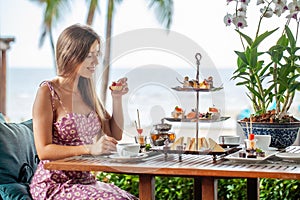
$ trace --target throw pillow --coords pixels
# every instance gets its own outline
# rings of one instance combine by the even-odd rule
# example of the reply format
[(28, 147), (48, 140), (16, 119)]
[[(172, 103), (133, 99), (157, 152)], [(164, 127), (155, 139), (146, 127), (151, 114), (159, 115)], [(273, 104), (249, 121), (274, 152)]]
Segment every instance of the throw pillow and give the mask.
[(32, 119), (22, 123), (8, 123), (0, 121), (0, 157), (1, 155), (0, 164), (0, 184), (14, 183), (18, 182), (29, 183), (32, 176), (38, 164), (37, 155), (35, 148), (32, 127)]
[(0, 185), (0, 196), (1, 196), (3, 200), (30, 200), (32, 199), (29, 191), (29, 187), (28, 183), (23, 183), (25, 184), (19, 183), (12, 183), (8, 184), (4, 184)]

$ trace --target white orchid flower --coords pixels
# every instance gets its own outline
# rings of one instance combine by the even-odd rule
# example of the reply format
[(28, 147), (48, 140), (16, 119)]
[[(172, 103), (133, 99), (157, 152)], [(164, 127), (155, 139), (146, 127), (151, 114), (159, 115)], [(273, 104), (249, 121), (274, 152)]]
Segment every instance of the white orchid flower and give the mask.
[(281, 5), (283, 7), (287, 4), (287, 0), (273, 0), (271, 1), (275, 4)]
[(241, 5), (239, 9), (237, 11), (237, 16), (242, 17), (246, 17), (247, 10), (247, 6), (245, 5)]
[[(289, 10), (289, 15), (287, 15), (287, 18), (292, 19), (292, 18), (298, 20), (298, 14), (300, 11), (300, 0), (257, 0), (255, 5), (259, 5), (264, 4), (263, 6), (259, 6), (258, 10), (264, 15), (260, 15), (260, 20), (258, 24), (258, 29), (256, 30), (260, 31), (261, 22), (262, 18), (270, 18), (274, 15), (281, 17), (285, 11)], [(248, 26), (247, 23), (247, 11), (250, 1), (251, 0), (226, 0), (228, 5), (232, 1), (236, 2), (236, 9), (234, 13), (235, 14), (227, 14), (224, 18), (224, 22), (227, 26), (231, 26), (229, 25), (234, 24), (237, 29), (242, 29)], [(299, 23), (300, 21), (300, 14), (299, 16)]]
[(235, 16), (233, 16), (232, 22), (236, 27), (237, 28), (242, 28), (247, 27), (247, 22), (245, 17)]
[(229, 3), (234, 1), (237, 2), (239, 0), (226, 0), (228, 6)]
[(273, 12), (272, 8), (268, 7), (268, 9), (265, 5), (265, 7), (260, 9), (260, 11), (263, 15), (263, 16), (267, 18), (271, 18), (273, 16)]
[(227, 13), (227, 14), (224, 18), (224, 22), (226, 26), (230, 26), (232, 23), (233, 16), (232, 15)]
[(297, 20), (298, 19), (297, 14), (298, 16), (299, 11), (295, 11), (297, 12), (290, 13), (290, 14), (285, 17), (288, 18)]
[(275, 8), (274, 10), (274, 14), (278, 16), (279, 18), (281, 15), (284, 11), (284, 10), (279, 8)]
[(288, 11), (289, 9), (291, 14), (292, 13), (296, 12), (300, 10), (300, 1), (292, 1), (294, 2), (290, 2), (288, 5)]
[(241, 5), (243, 5), (243, 4), (247, 6), (249, 4), (250, 0), (240, 0)]
[(279, 18), (283, 12), (284, 13), (287, 9), (287, 6), (282, 4), (276, 4), (275, 2), (274, 14), (276, 14)]
[(292, 18), (297, 20), (298, 17), (297, 16), (300, 10), (300, 1), (292, 1), (294, 2), (290, 2), (288, 5), (288, 9), (290, 12), (290, 14), (286, 16), (286, 18), (290, 18), (290, 19)]
[(257, 0), (256, 6), (257, 5), (264, 4), (266, 2), (263, 0)]

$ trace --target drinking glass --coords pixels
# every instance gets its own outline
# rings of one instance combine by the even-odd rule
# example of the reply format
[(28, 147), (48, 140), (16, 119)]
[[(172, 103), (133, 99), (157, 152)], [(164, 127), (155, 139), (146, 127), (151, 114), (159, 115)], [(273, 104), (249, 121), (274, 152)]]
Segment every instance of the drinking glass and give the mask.
[(139, 144), (140, 144), (141, 150), (143, 147), (144, 149), (146, 145), (146, 141), (147, 137), (144, 135), (136, 135), (135, 138), (135, 142)]

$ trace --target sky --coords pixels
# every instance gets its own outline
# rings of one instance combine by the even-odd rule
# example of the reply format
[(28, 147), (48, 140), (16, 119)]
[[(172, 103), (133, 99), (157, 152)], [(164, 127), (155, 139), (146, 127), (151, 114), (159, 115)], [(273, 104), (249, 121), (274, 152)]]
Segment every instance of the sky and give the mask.
[[(232, 41), (225, 38), (236, 36), (232, 28), (226, 28), (223, 22), (223, 18), (226, 13), (226, 1), (214, 0), (207, 1), (191, 0), (187, 1), (179, 0), (175, 0), (173, 20), (170, 30), (181, 34), (190, 39), (202, 47), (213, 61), (217, 67), (232, 67), (235, 62)], [(52, 55), (49, 43), (49, 38), (47, 37), (42, 48), (38, 47), (39, 38), (41, 34), (43, 8), (36, 3), (29, 0), (0, 0), (0, 34), (2, 37), (11, 36), (15, 37), (15, 42), (11, 43), (11, 48), (8, 52), (8, 67), (52, 67), (53, 63), (52, 59)], [(149, 9), (146, 0), (124, 0), (122, 4), (118, 5), (115, 10), (113, 30), (113, 36), (137, 29), (151, 28), (164, 29), (155, 16), (153, 9)], [(55, 42), (61, 30), (74, 23), (85, 23), (87, 11), (87, 7), (84, 0), (74, 0), (70, 10), (66, 9), (65, 14), (54, 28), (54, 38)], [(106, 1), (100, 1), (100, 12), (102, 13), (97, 12), (93, 26), (100, 35), (104, 38), (105, 24)], [(119, 65), (130, 65), (130, 60), (139, 57), (141, 62), (147, 60), (149, 56), (142, 56), (130, 56), (122, 62), (118, 62)], [(175, 62), (171, 55), (169, 60), (164, 61), (172, 65), (178, 66), (183, 65), (178, 59)], [(168, 59), (164, 57), (161, 59)]]
[[(180, 35), (200, 46), (213, 63), (218, 68), (231, 68), (235, 67), (236, 61), (236, 56), (234, 50), (241, 49), (239, 38), (233, 27), (226, 27), (223, 21), (223, 19), (227, 12), (233, 11), (227, 4), (225, 0), (211, 0), (207, 1), (195, 0), (184, 1), (182, 0), (174, 0), (174, 14), (170, 31)], [(35, 2), (28, 0), (0, 0), (0, 37), (11, 36), (15, 37), (15, 42), (11, 43), (11, 48), (8, 53), (8, 67), (40, 67), (51, 68), (53, 65), (52, 54), (49, 43), (49, 38), (47, 37), (42, 48), (37, 47), (41, 33), (43, 13), (43, 8)], [(113, 25), (113, 38), (131, 31), (148, 28), (165, 29), (157, 20), (153, 9), (149, 9), (146, 0), (124, 0), (121, 4), (116, 6)], [(126, 67), (133, 65), (137, 65), (146, 64), (155, 60), (176, 67), (183, 67), (187, 63), (178, 56), (171, 55), (167, 52), (149, 51), (143, 50), (130, 53), (118, 60), (115, 64)], [(85, 23), (87, 12), (87, 6), (84, 0), (73, 0), (70, 9), (66, 9), (62, 18), (53, 29), (54, 40), (56, 41), (61, 31), (68, 26), (75, 23)], [(105, 29), (106, 1), (100, 1), (100, 12), (97, 12), (94, 20), (93, 27), (100, 36), (104, 37)], [(249, 10), (248, 24), (249, 26), (248, 31), (254, 34), (258, 15), (252, 16)]]

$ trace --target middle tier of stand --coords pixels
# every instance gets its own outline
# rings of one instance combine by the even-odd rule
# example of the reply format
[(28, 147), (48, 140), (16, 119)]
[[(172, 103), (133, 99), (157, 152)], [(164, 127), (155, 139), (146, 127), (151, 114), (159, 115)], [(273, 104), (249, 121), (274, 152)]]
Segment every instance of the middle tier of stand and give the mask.
[[(179, 118), (165, 117), (164, 119), (171, 122), (197, 122), (197, 119), (195, 118), (190, 119), (184, 118)], [(217, 119), (203, 119), (199, 118), (198, 121), (198, 122), (203, 123), (208, 123), (219, 122), (224, 121), (230, 118), (231, 117), (226, 116), (228, 117), (223, 116), (225, 117), (221, 117)]]

